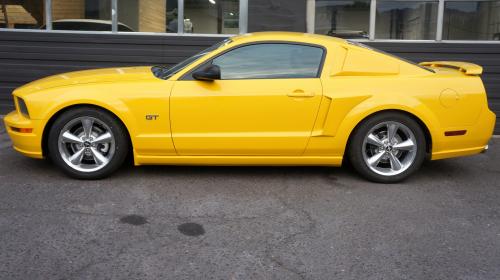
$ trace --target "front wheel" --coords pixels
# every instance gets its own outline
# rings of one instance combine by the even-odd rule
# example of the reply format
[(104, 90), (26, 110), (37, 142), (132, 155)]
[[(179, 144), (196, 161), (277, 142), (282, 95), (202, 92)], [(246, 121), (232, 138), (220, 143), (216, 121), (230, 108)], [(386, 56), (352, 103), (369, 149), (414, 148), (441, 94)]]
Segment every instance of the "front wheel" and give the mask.
[(355, 169), (363, 176), (372, 181), (382, 183), (394, 183), (405, 179), (421, 167), (426, 155), (426, 142), (424, 133), (418, 123), (409, 116), (395, 112), (386, 112), (374, 116), (362, 122), (353, 133), (349, 146), (348, 156), (350, 161)]
[(49, 155), (53, 162), (67, 174), (72, 177), (79, 179), (99, 179), (108, 176), (122, 165), (128, 153), (128, 143), (125, 130), (119, 121), (112, 115), (105, 111), (89, 107), (81, 107), (64, 112), (58, 117), (51, 128), (49, 133), (48, 144)]

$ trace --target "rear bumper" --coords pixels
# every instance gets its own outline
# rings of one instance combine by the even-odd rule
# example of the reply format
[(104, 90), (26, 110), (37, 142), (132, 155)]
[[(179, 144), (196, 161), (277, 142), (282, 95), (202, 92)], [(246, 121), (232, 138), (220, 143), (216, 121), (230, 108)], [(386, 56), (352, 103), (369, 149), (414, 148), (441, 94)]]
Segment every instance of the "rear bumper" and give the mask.
[[(17, 151), (26, 156), (34, 158), (43, 158), (42, 148), (41, 145), (42, 141), (43, 128), (40, 121), (27, 119), (16, 111), (14, 111), (5, 116), (4, 121), (7, 132), (13, 143), (13, 148)], [(29, 133), (13, 131), (17, 128), (31, 128), (33, 131)]]
[(449, 128), (445, 130), (467, 130), (466, 135), (456, 136), (444, 136), (444, 130), (433, 142), (433, 151), (431, 159), (434, 160), (456, 157), (478, 154), (488, 149), (488, 143), (493, 134), (496, 120), (496, 115), (488, 109), (482, 112), (476, 124), (472, 126)]
[(487, 144), (481, 153), (486, 153), (489, 148), (489, 144), (488, 146)]

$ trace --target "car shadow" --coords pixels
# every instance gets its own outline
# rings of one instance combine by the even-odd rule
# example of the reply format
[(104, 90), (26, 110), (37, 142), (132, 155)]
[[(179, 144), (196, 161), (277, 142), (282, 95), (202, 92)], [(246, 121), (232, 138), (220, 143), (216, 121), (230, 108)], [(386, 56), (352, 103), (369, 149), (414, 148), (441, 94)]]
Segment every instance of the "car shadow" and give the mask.
[[(349, 164), (345, 164), (341, 167), (307, 166), (207, 166), (185, 165), (181, 166), (169, 165), (153, 165), (135, 166), (131, 164), (126, 164), (106, 180), (136, 180), (140, 178), (163, 178), (172, 177), (187, 178), (195, 176), (201, 179), (210, 177), (229, 178), (270, 178), (285, 177), (291, 179), (320, 179), (330, 184), (340, 186), (347, 186), (363, 182), (377, 185), (377, 183), (370, 183), (359, 175)], [(477, 174), (477, 169), (470, 165), (467, 161), (471, 159), (454, 159), (425, 162), (420, 170), (400, 184), (420, 184), (442, 180), (447, 181), (451, 179), (456, 180), (470, 181)], [(42, 178), (58, 178), (58, 180), (72, 180), (60, 172), (50, 160), (35, 160), (15, 154), (8, 157), (14, 157), (12, 168), (29, 170), (30, 176)]]

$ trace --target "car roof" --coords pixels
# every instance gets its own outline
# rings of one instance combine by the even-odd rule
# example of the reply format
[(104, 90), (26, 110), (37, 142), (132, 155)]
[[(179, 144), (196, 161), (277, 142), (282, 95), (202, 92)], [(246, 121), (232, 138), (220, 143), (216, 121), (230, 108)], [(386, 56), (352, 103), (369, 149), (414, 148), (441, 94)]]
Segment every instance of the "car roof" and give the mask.
[(325, 44), (334, 43), (343, 45), (348, 43), (346, 40), (340, 38), (329, 36), (316, 34), (293, 32), (287, 32), (269, 31), (267, 32), (258, 32), (245, 34), (232, 37), (231, 38), (234, 42), (241, 43), (253, 42), (260, 41), (287, 41), (307, 43), (312, 43), (324, 45)]

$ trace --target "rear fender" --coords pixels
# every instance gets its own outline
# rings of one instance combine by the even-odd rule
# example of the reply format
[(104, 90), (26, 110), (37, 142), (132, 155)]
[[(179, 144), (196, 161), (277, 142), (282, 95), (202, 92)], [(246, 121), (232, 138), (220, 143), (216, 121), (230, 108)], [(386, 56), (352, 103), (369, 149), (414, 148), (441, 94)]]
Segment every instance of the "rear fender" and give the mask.
[(426, 105), (415, 98), (407, 96), (408, 97), (400, 96), (395, 97), (388, 96), (384, 96), (384, 98), (377, 97), (377, 98), (372, 97), (367, 99), (356, 106), (347, 114), (339, 126), (338, 132), (335, 138), (335, 141), (339, 147), (344, 147), (342, 154), (344, 153), (350, 137), (355, 128), (364, 120), (372, 115), (386, 111), (394, 110), (403, 112), (411, 115), (417, 118), (425, 125), (429, 132), (432, 140), (439, 136), (439, 127), (435, 124), (439, 124), (437, 117)]

